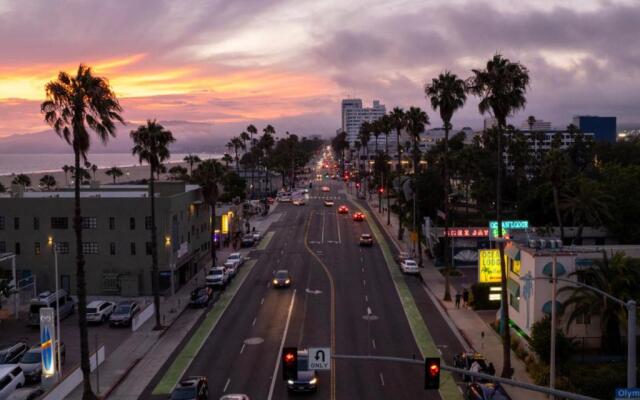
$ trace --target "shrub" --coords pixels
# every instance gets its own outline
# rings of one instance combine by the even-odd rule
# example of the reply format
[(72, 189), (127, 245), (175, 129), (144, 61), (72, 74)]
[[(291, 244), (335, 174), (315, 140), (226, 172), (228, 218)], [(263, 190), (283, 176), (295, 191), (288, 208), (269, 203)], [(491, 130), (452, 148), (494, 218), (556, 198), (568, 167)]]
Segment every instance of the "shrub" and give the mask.
[(589, 364), (585, 365), (572, 366), (568, 374), (568, 379), (578, 393), (602, 399), (608, 399), (612, 398), (616, 387), (626, 387), (626, 364)]
[[(549, 317), (545, 317), (544, 319), (533, 324), (531, 331), (531, 348), (545, 364), (548, 364), (550, 360), (551, 336), (551, 321)], [(556, 362), (558, 366), (564, 366), (569, 360), (573, 351), (574, 346), (572, 341), (564, 335), (561, 329), (557, 329), (556, 336)]]
[(483, 310), (500, 309), (500, 301), (490, 301), (489, 298), (490, 289), (490, 285), (486, 283), (476, 283), (471, 286), (470, 301), (472, 307), (477, 310)]

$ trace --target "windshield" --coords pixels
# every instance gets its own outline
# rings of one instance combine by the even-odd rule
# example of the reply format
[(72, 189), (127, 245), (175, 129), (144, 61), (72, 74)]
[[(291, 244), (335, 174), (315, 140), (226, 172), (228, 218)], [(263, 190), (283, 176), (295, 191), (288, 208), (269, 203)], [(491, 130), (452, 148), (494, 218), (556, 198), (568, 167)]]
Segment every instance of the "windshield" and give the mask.
[(412, 266), (416, 265), (415, 261), (411, 260), (406, 260), (406, 264)]
[(171, 397), (172, 400), (183, 400), (194, 399), (196, 396), (196, 388), (194, 387), (188, 387), (184, 388), (176, 388), (172, 394)]
[(30, 364), (38, 363), (41, 362), (41, 352), (39, 351), (27, 351), (29, 352), (25, 353), (21, 359), (21, 363)]
[(222, 275), (223, 273), (223, 269), (222, 269), (217, 268), (213, 270), (210, 272), (214, 275)]
[(288, 278), (288, 272), (286, 271), (278, 271), (276, 274), (276, 278), (280, 279), (284, 279)]
[(118, 305), (115, 310), (114, 313), (115, 314), (125, 314), (129, 313), (130, 307), (130, 305), (126, 304), (128, 305)]

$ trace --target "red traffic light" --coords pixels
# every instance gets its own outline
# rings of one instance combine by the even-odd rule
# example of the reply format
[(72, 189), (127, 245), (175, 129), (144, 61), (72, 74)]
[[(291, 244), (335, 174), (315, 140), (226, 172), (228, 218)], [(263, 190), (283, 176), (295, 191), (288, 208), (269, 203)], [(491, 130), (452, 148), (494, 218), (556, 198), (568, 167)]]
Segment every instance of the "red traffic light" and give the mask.
[(356, 183), (356, 188), (360, 188), (360, 183)]
[(433, 364), (432, 363), (429, 367), (429, 374), (433, 377), (438, 376), (436, 375), (440, 372), (440, 368), (439, 365)]
[(379, 188), (379, 193), (384, 193), (384, 188), (382, 187)]
[(296, 380), (298, 368), (297, 363), (297, 347), (285, 347), (282, 351), (282, 356), (281, 358), (282, 362), (282, 366), (283, 380)]
[(429, 358), (425, 358), (425, 379), (424, 386), (426, 390), (435, 390), (439, 389), (440, 379), (440, 358), (434, 357)]

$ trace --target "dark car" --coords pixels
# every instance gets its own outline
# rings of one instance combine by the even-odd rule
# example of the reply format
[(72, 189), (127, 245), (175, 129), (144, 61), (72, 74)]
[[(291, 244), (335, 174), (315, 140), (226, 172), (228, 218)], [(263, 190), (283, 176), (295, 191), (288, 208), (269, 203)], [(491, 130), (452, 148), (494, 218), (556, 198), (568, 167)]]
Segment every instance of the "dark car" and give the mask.
[[(26, 382), (41, 382), (42, 366), (42, 349), (40, 345), (36, 345), (27, 351), (22, 357), (19, 363), (24, 375)], [(60, 342), (59, 354), (58, 352), (57, 355), (60, 359), (60, 364), (64, 365), (66, 357), (66, 348), (64, 342)]]
[(195, 289), (191, 292), (189, 306), (195, 308), (202, 307), (206, 307), (209, 303), (211, 299), (213, 293), (211, 288), (206, 286), (202, 286)]
[(511, 400), (511, 399), (506, 392), (502, 386), (498, 383), (483, 383), (473, 382), (468, 385), (465, 391), (465, 399), (470, 400)]
[(354, 212), (352, 216), (353, 221), (355, 221), (359, 222), (364, 221), (365, 217), (363, 213), (361, 212)]
[(171, 394), (170, 399), (173, 400), (201, 400), (208, 399), (208, 385), (207, 378), (202, 376), (191, 376), (193, 377), (188, 377), (181, 380), (178, 385)]
[(0, 345), (0, 364), (17, 364), (25, 353), (28, 351), (29, 347), (23, 342), (14, 342), (16, 343), (6, 344)]
[(133, 318), (140, 310), (138, 303), (134, 301), (125, 301), (118, 304), (109, 319), (109, 325), (113, 327), (116, 326), (131, 326)]
[(255, 244), (255, 240), (253, 235), (252, 234), (248, 234), (244, 236), (243, 237), (241, 241), (241, 246), (244, 247), (251, 247)]
[(364, 233), (360, 235), (359, 244), (361, 246), (372, 246), (373, 244), (373, 239), (371, 235), (372, 234)]
[(345, 205), (341, 205), (340, 207), (339, 205), (338, 212), (340, 214), (348, 214), (349, 212), (349, 210), (347, 206)]
[[(474, 352), (464, 352), (454, 356), (453, 363), (453, 367), (469, 370), (471, 370), (476, 362), (478, 367), (472, 369), (475, 369), (479, 372), (487, 372), (487, 364), (485, 359), (480, 353)], [(467, 382), (475, 380), (474, 378), (469, 375), (463, 375), (463, 381)]]
[(300, 350), (298, 353), (298, 364), (297, 379), (287, 381), (287, 389), (291, 392), (315, 392), (318, 388), (318, 377), (316, 371), (308, 369), (308, 350)]
[(289, 287), (291, 284), (291, 278), (288, 272), (288, 270), (278, 270), (275, 274), (272, 282), (274, 287), (276, 288), (285, 287)]

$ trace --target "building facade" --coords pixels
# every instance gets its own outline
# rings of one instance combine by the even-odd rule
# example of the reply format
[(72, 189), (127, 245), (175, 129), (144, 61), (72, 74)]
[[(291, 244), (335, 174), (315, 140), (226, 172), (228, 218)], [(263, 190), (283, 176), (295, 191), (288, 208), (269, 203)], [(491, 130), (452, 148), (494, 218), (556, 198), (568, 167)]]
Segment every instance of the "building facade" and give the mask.
[[(347, 140), (352, 147), (358, 136), (360, 127), (365, 120), (371, 122), (378, 119), (386, 114), (386, 107), (377, 100), (374, 100), (372, 107), (368, 108), (364, 107), (361, 99), (343, 99), (341, 107), (342, 131), (347, 132)], [(379, 145), (384, 146), (384, 135), (381, 135), (379, 139)], [(370, 142), (374, 142), (374, 137)], [(390, 143), (392, 142), (390, 138)], [(370, 143), (370, 148), (372, 143)]]
[(525, 120), (519, 125), (520, 130), (533, 131), (548, 131), (552, 129), (551, 122), (540, 120), (536, 120), (533, 125), (533, 126), (530, 125), (527, 120)]
[[(104, 294), (134, 296), (151, 294), (151, 230), (150, 203), (147, 185), (110, 185), (99, 188), (83, 188), (81, 192), (81, 204), (83, 219), (83, 249), (87, 279), (87, 293), (93, 295)], [(57, 251), (60, 287), (76, 294), (75, 234), (73, 229), (74, 195), (72, 190), (57, 191), (25, 192), (18, 191), (0, 196), (0, 253), (11, 252), (16, 254), (17, 267), (21, 276), (35, 275), (39, 291), (54, 287), (54, 244)], [(158, 252), (158, 265), (160, 272), (160, 290), (166, 292), (179, 287), (204, 266), (210, 251), (210, 236), (211, 228), (209, 207), (203, 202), (201, 190), (198, 185), (189, 185), (182, 182), (156, 182), (156, 217)]]
[(593, 133), (594, 137), (594, 140), (601, 142), (615, 143), (617, 136), (617, 121), (616, 117), (585, 116), (573, 116), (573, 124), (579, 128), (581, 132), (588, 133)]

